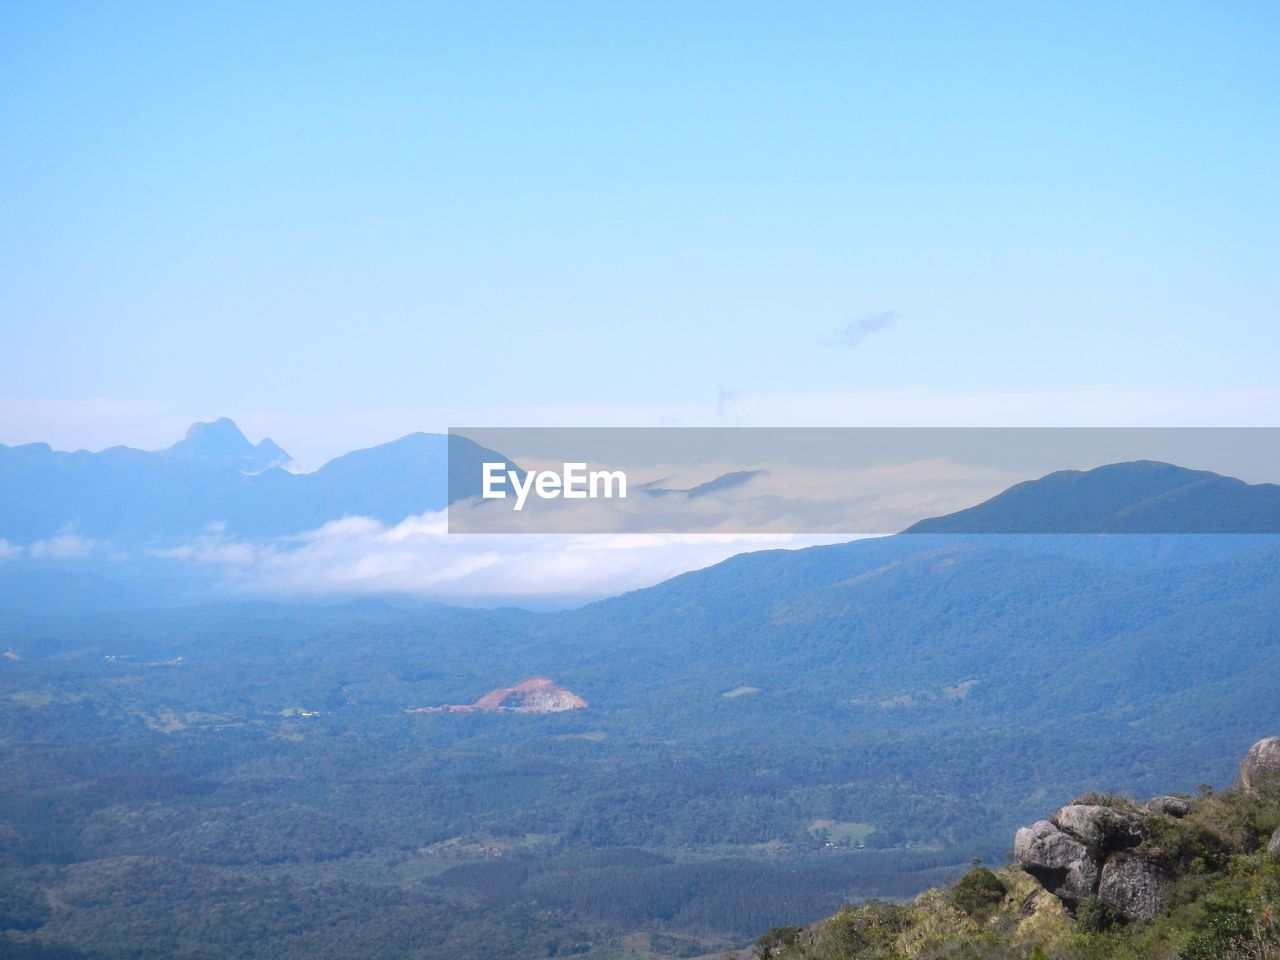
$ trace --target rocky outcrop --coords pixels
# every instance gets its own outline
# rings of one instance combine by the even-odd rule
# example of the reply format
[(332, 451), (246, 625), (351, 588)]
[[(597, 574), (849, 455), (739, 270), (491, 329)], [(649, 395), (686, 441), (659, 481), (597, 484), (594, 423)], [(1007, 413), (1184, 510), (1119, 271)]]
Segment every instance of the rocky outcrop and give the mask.
[[(1086, 898), (1097, 895), (1121, 917), (1134, 922), (1148, 920), (1160, 909), (1162, 889), (1167, 881), (1154, 865), (1129, 852), (1139, 847), (1147, 837), (1144, 814), (1102, 805), (1075, 803), (1060, 808), (1051, 820), (1042, 820), (1017, 832), (1014, 847), (1014, 860), (1073, 911)], [(1150, 870), (1134, 864), (1149, 864)]]
[(474, 710), (509, 710), (521, 712), (547, 713), (586, 708), (588, 704), (580, 697), (547, 678), (532, 678), (510, 687), (497, 689), (483, 696), (472, 705)]
[(1164, 892), (1171, 880), (1157, 863), (1145, 857), (1131, 853), (1119, 853), (1110, 857), (1102, 868), (1098, 894), (1099, 899), (1121, 917), (1131, 922), (1148, 922), (1156, 918), (1164, 908)]
[(1267, 786), (1271, 742), (1264, 741), (1245, 759), (1240, 785), (1217, 791), (1205, 787), (1195, 799), (1162, 794), (1143, 801), (1117, 795), (1091, 794), (1016, 832), (1012, 863), (992, 870), (979, 864), (945, 888), (926, 891), (909, 904), (869, 901), (863, 907), (847, 906), (835, 917), (804, 928), (776, 928), (758, 941), (754, 956), (776, 960), (892, 954), (899, 957), (938, 944), (931, 956), (1103, 958), (1117, 960), (1154, 956), (1271, 957), (1278, 928), (1272, 918), (1274, 891), (1263, 880), (1280, 860), (1280, 836), (1275, 813), (1280, 794), (1248, 795)]
[(1095, 892), (1100, 878), (1097, 861), (1086, 845), (1062, 830), (1051, 821), (1041, 820), (1029, 827), (1020, 829), (1015, 836), (1014, 855), (1018, 863), (1047, 889), (1071, 908)]
[(1146, 801), (1145, 808), (1147, 812), (1178, 818), (1185, 817), (1190, 809), (1190, 803), (1185, 799), (1172, 796), (1159, 796)]
[(1251, 747), (1240, 765), (1240, 785), (1246, 793), (1255, 793), (1263, 791), (1280, 791), (1280, 737), (1269, 737), (1256, 743)]
[(1061, 808), (1053, 817), (1053, 822), (1061, 829), (1066, 831), (1084, 843), (1094, 855), (1101, 859), (1109, 852), (1131, 848), (1141, 843), (1146, 833), (1141, 815), (1105, 806), (1090, 804), (1070, 804)]
[[(1192, 814), (1190, 800), (1168, 795), (1151, 798), (1139, 810), (1127, 801), (1067, 804), (1051, 817), (1017, 831), (1014, 848), (1014, 861), (1073, 912), (1087, 898), (1095, 896), (1125, 922), (1151, 922), (1164, 909), (1166, 891), (1174, 876), (1186, 870), (1186, 864), (1171, 854), (1167, 838), (1170, 830), (1195, 831), (1202, 826), (1170, 823)], [(1240, 765), (1240, 790), (1245, 793), (1280, 792), (1280, 737), (1269, 737), (1253, 745)], [(1266, 849), (1280, 855), (1280, 830), (1275, 830)]]
[(525, 680), (513, 686), (492, 690), (471, 704), (454, 704), (442, 706), (407, 708), (406, 713), (467, 713), (476, 711), (493, 712), (551, 713), (588, 708), (587, 702), (576, 694), (559, 685), (550, 679), (537, 677)]

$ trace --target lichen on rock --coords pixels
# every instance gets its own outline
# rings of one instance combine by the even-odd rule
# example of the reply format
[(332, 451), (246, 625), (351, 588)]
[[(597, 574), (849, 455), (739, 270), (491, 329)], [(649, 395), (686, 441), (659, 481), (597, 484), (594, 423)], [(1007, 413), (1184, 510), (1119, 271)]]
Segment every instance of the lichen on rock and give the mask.
[(1164, 893), (1170, 879), (1155, 861), (1142, 856), (1130, 853), (1118, 853), (1111, 856), (1103, 866), (1098, 892), (1099, 899), (1121, 917), (1130, 922), (1150, 922), (1160, 914), (1164, 906)]

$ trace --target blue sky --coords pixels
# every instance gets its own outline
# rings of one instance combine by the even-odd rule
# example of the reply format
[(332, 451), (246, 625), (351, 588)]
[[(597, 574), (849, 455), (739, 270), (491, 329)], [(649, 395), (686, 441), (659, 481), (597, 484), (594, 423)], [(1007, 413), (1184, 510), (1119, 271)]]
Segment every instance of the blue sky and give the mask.
[(65, 445), (158, 444), (187, 420), (228, 414), (310, 460), (414, 429), (482, 422), (900, 422), (904, 419), (996, 423), (1009, 408), (1048, 421), (1269, 423), (1280, 420), (1278, 97), (1280, 6), (1264, 3), (1059, 4), (177, 4), (8, 4), (0, 15), (0, 333), (0, 443), (50, 438)]

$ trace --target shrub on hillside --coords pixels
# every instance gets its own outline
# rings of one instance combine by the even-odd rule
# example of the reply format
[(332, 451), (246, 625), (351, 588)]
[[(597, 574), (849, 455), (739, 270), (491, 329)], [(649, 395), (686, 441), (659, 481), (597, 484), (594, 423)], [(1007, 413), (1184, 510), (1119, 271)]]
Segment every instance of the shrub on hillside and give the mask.
[(949, 890), (949, 900), (953, 905), (971, 916), (977, 916), (987, 913), (1002, 902), (1008, 891), (1006, 884), (992, 871), (984, 867), (977, 867), (964, 874)]
[(798, 926), (785, 926), (772, 928), (756, 940), (753, 956), (754, 960), (769, 960), (781, 953), (782, 948), (793, 945), (802, 928)]
[(1076, 918), (1078, 926), (1083, 930), (1089, 933), (1102, 933), (1112, 928), (1118, 923), (1119, 919), (1113, 910), (1096, 896), (1090, 896), (1081, 901), (1077, 909)]

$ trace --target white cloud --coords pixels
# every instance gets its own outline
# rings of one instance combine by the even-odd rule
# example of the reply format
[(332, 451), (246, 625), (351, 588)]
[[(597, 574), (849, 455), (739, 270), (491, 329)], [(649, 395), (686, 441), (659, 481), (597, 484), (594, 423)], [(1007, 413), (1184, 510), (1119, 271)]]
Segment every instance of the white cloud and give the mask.
[[(634, 490), (646, 481), (664, 477), (664, 486), (688, 488), (751, 465), (762, 472), (743, 483), (693, 497), (675, 494), (652, 498), (636, 492), (624, 499), (554, 500), (529, 499), (520, 512), (510, 509), (468, 509), (481, 501), (455, 503), (452, 530), (466, 533), (635, 532), (667, 531), (689, 533), (838, 533), (887, 534), (903, 530), (920, 520), (971, 507), (1018, 483), (1050, 472), (1056, 464), (1005, 467), (967, 465), (943, 458), (896, 463), (879, 463), (861, 467), (834, 467), (775, 461), (668, 463), (628, 470)], [(546, 468), (541, 462), (519, 450), (512, 457), (527, 468)], [(489, 445), (491, 438), (480, 434), (480, 441)], [(792, 450), (799, 457), (811, 451)], [(508, 450), (500, 442), (494, 448)]]
[(24, 553), (24, 549), (20, 545), (12, 544), (7, 539), (0, 538), (0, 561), (18, 557)]
[(32, 543), (29, 548), (30, 556), (37, 559), (73, 559), (88, 556), (92, 551), (94, 545), (93, 541), (82, 538), (74, 534), (66, 533)]
[(846, 540), (844, 536), (713, 535), (449, 535), (444, 513), (427, 513), (388, 527), (367, 518), (346, 518), (298, 536), (261, 543), (238, 541), (219, 533), (209, 534), (181, 547), (157, 552), (159, 556), (209, 568), (240, 590), (253, 593), (304, 595), (404, 593), (475, 603), (494, 598), (587, 599), (652, 585), (675, 575), (713, 564), (746, 550), (804, 546)]

